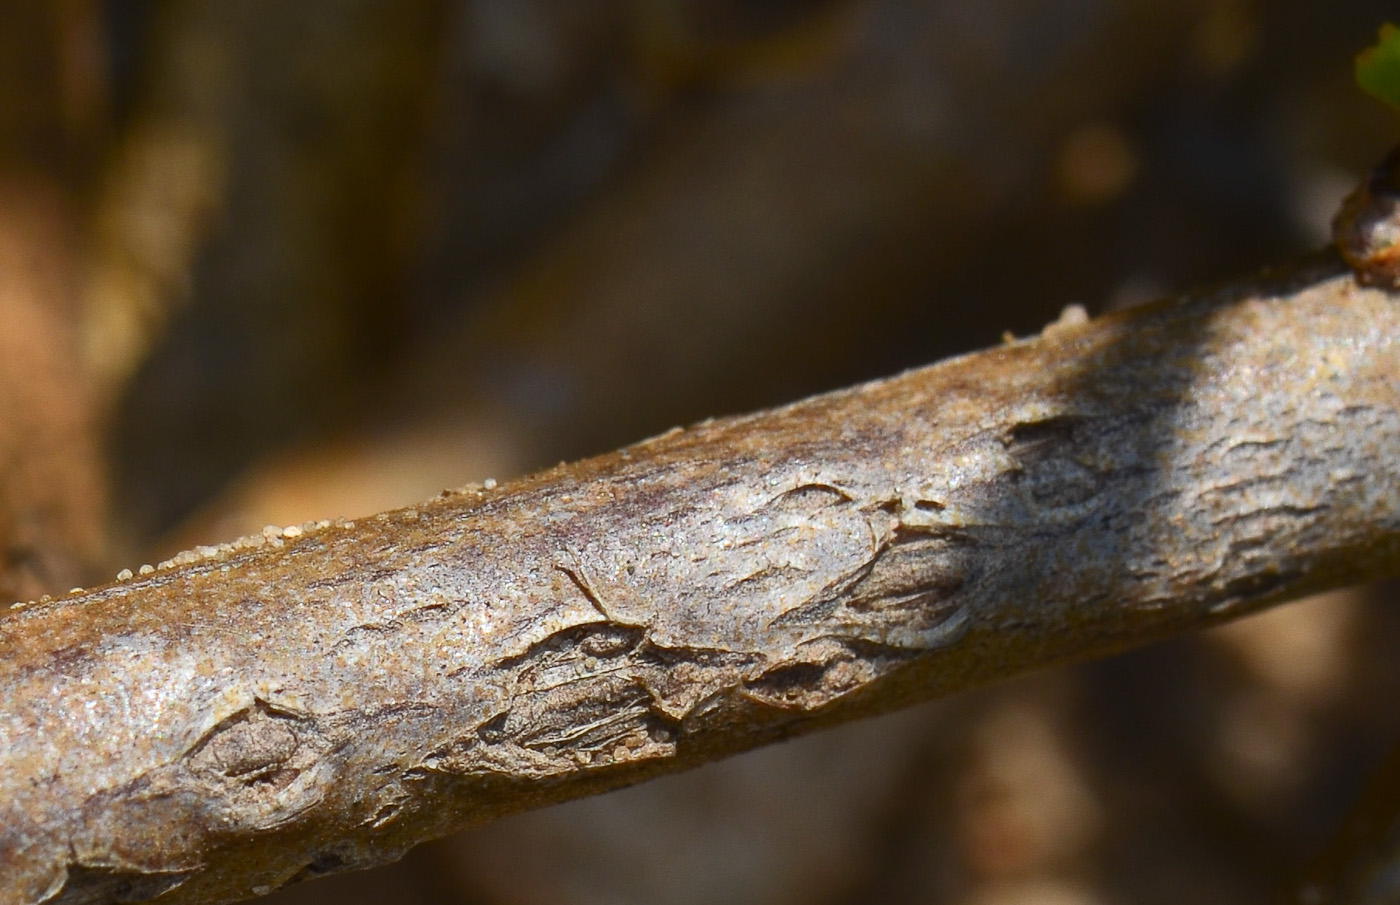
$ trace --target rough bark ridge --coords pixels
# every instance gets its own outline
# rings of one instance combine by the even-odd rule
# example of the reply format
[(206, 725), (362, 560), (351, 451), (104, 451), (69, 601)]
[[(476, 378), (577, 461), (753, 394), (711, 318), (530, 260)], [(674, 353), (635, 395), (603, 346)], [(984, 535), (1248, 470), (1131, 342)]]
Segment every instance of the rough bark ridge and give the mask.
[(411, 844), (476, 821), (693, 765), (807, 729), (1059, 661), (1139, 644), (1321, 588), (1400, 573), (1400, 304), (1329, 262), (1188, 299), (1048, 329), (1041, 336), (757, 415), (709, 422), (501, 487), (468, 487), (419, 506), (356, 521), (295, 527), (188, 554), (102, 589), (16, 607), (0, 626), (0, 903), (237, 900), (312, 876), (393, 859)]

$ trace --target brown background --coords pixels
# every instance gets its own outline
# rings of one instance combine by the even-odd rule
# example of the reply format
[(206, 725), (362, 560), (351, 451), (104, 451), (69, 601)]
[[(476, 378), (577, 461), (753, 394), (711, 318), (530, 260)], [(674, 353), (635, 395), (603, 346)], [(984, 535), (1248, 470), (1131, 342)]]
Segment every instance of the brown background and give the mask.
[[(1320, 245), (1340, 194), (1395, 140), (1397, 120), (1351, 85), (1350, 60), (1394, 6), (1381, 2), (1198, 0), (761, 0), (305, 0), (295, 3), (57, 1), (0, 8), (0, 591), (20, 598), (106, 578), (117, 569), (260, 528), (404, 505), (451, 485), (521, 473), (705, 417), (769, 405), (1035, 331), (1073, 302), (1095, 313), (1234, 275)], [(416, 851), (398, 866), (281, 892), (278, 902), (529, 903), (1258, 903), (1286, 888), (1325, 842), (1398, 731), (1388, 706), (1400, 681), (1400, 618), (1384, 589), (1331, 595), (1211, 634), (1072, 670), (1061, 670), (792, 743), (632, 790), (504, 821)]]

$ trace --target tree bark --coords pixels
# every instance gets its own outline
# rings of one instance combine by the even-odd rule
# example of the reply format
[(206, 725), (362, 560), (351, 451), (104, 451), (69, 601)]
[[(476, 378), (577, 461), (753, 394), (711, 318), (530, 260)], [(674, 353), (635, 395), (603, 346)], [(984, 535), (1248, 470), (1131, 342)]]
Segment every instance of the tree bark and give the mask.
[(0, 623), (0, 902), (233, 901), (316, 875), (392, 860), (414, 843), (503, 814), (642, 780), (794, 734), (1050, 664), (1136, 645), (1329, 587), (1400, 575), (1400, 305), (1329, 258), (1201, 295), (1047, 329), (1039, 336), (761, 414), (709, 422), (499, 487), (468, 487), (419, 506), (358, 520), (294, 527), (187, 554), (101, 589), (19, 606)]

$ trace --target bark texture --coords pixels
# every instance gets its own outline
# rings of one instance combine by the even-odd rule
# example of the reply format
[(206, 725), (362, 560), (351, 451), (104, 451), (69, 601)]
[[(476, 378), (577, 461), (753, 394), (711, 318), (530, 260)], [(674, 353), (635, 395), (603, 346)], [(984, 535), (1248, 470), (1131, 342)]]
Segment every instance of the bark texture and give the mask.
[(187, 554), (102, 589), (16, 607), (0, 624), (0, 903), (237, 900), (320, 874), (391, 860), (414, 843), (490, 817), (644, 779), (813, 728), (1067, 659), (1098, 654), (1198, 627), (1326, 587), (1400, 574), (1400, 304), (1330, 261), (1086, 323), (1053, 324), (1041, 336), (757, 415), (713, 421), (500, 487), (468, 487), (422, 505), (359, 520), (294, 527)]

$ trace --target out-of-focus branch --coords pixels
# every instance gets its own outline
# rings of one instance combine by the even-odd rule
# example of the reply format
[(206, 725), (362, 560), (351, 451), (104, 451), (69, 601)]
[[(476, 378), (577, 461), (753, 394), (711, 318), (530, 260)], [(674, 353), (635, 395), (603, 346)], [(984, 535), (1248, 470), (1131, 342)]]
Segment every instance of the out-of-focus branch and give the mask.
[(7, 183), (0, 177), (0, 595), (28, 596), (90, 578), (103, 556), (104, 489), (90, 401), (82, 373), (72, 365), (76, 357), (68, 267), (72, 267), (71, 226), (63, 198), (51, 185)]
[(505, 486), (462, 489), (420, 506), (346, 523), (297, 527), (190, 554), (102, 589), (21, 607), (0, 621), (0, 902), (231, 901), (312, 876), (389, 860), (414, 843), (473, 822), (682, 769), (799, 732), (1068, 659), (1099, 654), (1202, 626), (1321, 588), (1400, 574), (1400, 353), (1400, 305), (1329, 261), (1176, 302), (1047, 329), (1042, 336), (756, 415), (706, 423)]
[(1387, 905), (1400, 898), (1400, 750), (1392, 750), (1367, 784), (1337, 836), (1306, 873), (1305, 878), (1294, 890), (1288, 905)]
[(43, 5), (13, 5), (0, 9), (0, 595), (28, 596), (90, 578), (104, 555), (104, 486), (92, 407), (83, 370), (77, 366), (76, 293), (81, 228), (76, 197), (88, 178), (95, 133), (99, 132), (101, 84), (91, 49), (98, 30), (91, 2)]

